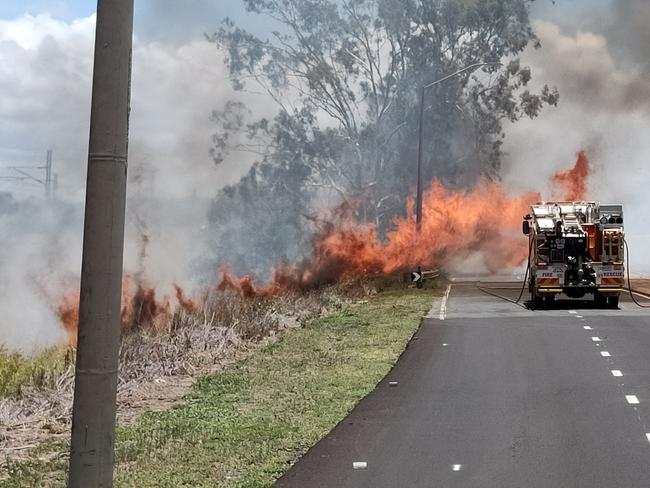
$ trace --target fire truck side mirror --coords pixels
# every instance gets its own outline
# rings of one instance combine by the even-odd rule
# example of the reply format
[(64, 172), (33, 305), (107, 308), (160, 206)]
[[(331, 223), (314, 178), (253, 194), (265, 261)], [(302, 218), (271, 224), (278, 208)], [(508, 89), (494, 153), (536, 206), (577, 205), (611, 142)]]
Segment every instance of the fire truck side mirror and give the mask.
[(524, 219), (522, 228), (524, 236), (525, 235), (530, 235), (531, 228), (530, 227), (530, 222), (527, 220), (525, 220)]

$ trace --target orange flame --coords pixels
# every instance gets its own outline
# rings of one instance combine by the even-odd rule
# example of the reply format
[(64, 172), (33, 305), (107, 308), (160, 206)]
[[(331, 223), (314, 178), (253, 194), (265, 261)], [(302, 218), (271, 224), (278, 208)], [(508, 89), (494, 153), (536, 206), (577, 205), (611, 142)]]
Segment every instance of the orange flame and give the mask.
[(587, 182), (588, 177), (592, 172), (590, 164), (585, 151), (579, 151), (576, 165), (572, 169), (558, 172), (552, 179), (553, 184), (558, 187), (558, 194), (564, 199), (568, 201), (581, 201), (587, 198)]
[(77, 338), (77, 327), (79, 319), (79, 294), (77, 293), (65, 297), (57, 308), (57, 314), (61, 323), (62, 324), (67, 335), (69, 344), (76, 348)]
[(183, 310), (189, 314), (195, 313), (199, 310), (200, 306), (198, 302), (187, 297), (183, 289), (179, 286), (175, 284), (174, 286), (175, 290), (176, 298), (180, 306)]
[[(501, 183), (482, 181), (470, 190), (451, 190), (437, 181), (433, 181), (423, 200), (423, 219), (420, 232), (416, 230), (413, 200), (408, 201), (406, 216), (395, 218), (392, 229), (383, 240), (378, 237), (376, 228), (373, 224), (360, 225), (354, 220), (352, 207), (348, 204), (312, 218), (317, 228), (311, 258), (297, 263), (284, 262), (277, 266), (269, 283), (258, 288), (251, 277), (236, 278), (224, 270), (217, 290), (233, 291), (245, 298), (260, 296), (273, 296), (290, 291), (301, 291), (360, 277), (374, 277), (422, 267), (445, 267), (452, 259), (468, 257), (477, 252), (482, 253), (488, 270), (495, 271), (521, 265), (527, 257), (527, 245), (520, 235), (520, 224), (530, 205), (542, 199), (539, 193), (531, 192), (511, 197)], [(201, 300), (190, 299), (180, 287), (175, 286), (175, 300), (167, 296), (159, 300), (155, 289), (137, 286), (135, 293), (130, 292), (133, 277), (127, 274), (124, 278), (122, 304), (122, 329), (127, 332), (138, 328), (157, 329), (165, 325), (176, 310), (181, 309), (193, 314), (208, 297), (207, 291)], [(581, 151), (573, 169), (557, 173), (552, 180), (565, 200), (583, 200), (587, 195), (587, 176), (592, 173), (585, 152)], [(58, 309), (58, 315), (72, 342), (76, 341), (79, 296), (77, 292), (64, 299)]]
[[(528, 250), (525, 240), (520, 238), (520, 227), (523, 215), (527, 213), (530, 205), (541, 200), (541, 193), (533, 192), (511, 197), (500, 183), (482, 181), (470, 190), (450, 190), (434, 179), (429, 190), (424, 195), (421, 231), (416, 230), (413, 200), (409, 201), (407, 215), (393, 220), (394, 228), (384, 240), (378, 239), (375, 225), (360, 225), (354, 221), (350, 205), (341, 205), (326, 216), (312, 217), (318, 228), (314, 239), (312, 257), (300, 263), (284, 263), (276, 268), (269, 285), (257, 288), (250, 277), (238, 279), (225, 272), (219, 289), (238, 290), (243, 297), (278, 294), (288, 290), (303, 290), (360, 277), (374, 277), (422, 267), (445, 267), (452, 259), (468, 257), (477, 252), (482, 253), (487, 268), (492, 272), (520, 265), (525, 261)], [(585, 153), (581, 150), (574, 168), (554, 175), (551, 181), (560, 188), (561, 199), (572, 200), (585, 199), (587, 190), (586, 178), (591, 172), (590, 165)]]
[[(135, 287), (135, 292), (131, 293), (134, 277), (128, 273), (123, 276), (121, 315), (121, 328), (123, 333), (131, 332), (138, 329), (151, 330), (160, 330), (167, 326), (174, 313), (178, 310), (182, 310), (188, 313), (195, 313), (201, 308), (201, 303), (206, 297), (199, 300), (188, 298), (184, 290), (179, 285), (174, 285), (176, 302), (167, 295), (158, 300), (155, 288), (145, 287), (139, 285)], [(79, 317), (79, 292), (65, 296), (55, 311), (68, 336), (69, 345), (76, 346)]]

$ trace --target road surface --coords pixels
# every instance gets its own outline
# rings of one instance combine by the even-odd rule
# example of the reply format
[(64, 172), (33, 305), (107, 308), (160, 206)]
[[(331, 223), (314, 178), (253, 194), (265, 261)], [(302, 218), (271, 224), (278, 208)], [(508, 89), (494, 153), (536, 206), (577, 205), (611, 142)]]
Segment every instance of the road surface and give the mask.
[[(481, 292), (474, 283), (454, 283), (446, 304), (436, 304), (395, 368), (357, 408), (288, 472), (275, 486), (282, 488), (418, 488), (422, 487), (513, 488), (650, 488), (650, 310), (638, 309), (629, 299), (623, 299), (619, 310), (593, 309), (590, 302), (561, 301), (555, 310), (532, 311)], [(516, 284), (491, 284), (497, 294), (517, 298)], [(366, 463), (365, 469), (354, 469), (354, 463)]]

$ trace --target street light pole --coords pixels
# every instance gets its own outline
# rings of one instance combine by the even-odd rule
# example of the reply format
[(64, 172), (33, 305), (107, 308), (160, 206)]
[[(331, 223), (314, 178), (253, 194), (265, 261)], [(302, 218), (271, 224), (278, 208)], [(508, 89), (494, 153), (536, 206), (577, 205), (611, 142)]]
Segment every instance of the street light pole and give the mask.
[(424, 116), (425, 94), (427, 89), (432, 87), (467, 71), (479, 68), (485, 66), (501, 66), (500, 62), (486, 62), (482, 63), (475, 63), (465, 67), (451, 74), (433, 82), (421, 86), (420, 95), (419, 133), (417, 171), (417, 185), (416, 208), (416, 228), (417, 232), (421, 232), (422, 220), (422, 206), (423, 192), (422, 171), (424, 128)]
[(121, 296), (125, 215), (128, 139), (134, 0), (98, 0), (87, 181), (77, 351), (68, 488), (111, 488), (113, 483), (117, 379), (119, 356)]
[(418, 163), (417, 164), (417, 185), (416, 208), (416, 226), (417, 232), (421, 232), (422, 216), (422, 201), (423, 193), (422, 170), (423, 148), (424, 115), (425, 93), (426, 89), (424, 85), (421, 87), (420, 100), (419, 127)]

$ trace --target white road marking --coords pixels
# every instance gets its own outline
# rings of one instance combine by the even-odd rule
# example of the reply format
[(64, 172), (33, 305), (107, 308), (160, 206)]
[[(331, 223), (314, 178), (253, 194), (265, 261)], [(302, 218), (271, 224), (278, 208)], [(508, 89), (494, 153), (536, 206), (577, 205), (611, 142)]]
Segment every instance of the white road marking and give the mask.
[(592, 330), (594, 329), (590, 326), (584, 326), (584, 329), (587, 330)]
[(396, 381), (391, 381), (390, 383), (389, 381), (389, 386), (391, 387), (395, 387), (398, 386), (398, 382)]
[(616, 377), (622, 377), (623, 375), (621, 371), (619, 370), (611, 370), (612, 375)]
[(626, 395), (626, 399), (628, 403), (632, 405), (636, 405), (640, 404), (639, 400), (638, 400), (637, 396), (633, 395)]
[(646, 436), (649, 442), (650, 442), (650, 433), (647, 433)]
[(441, 344), (444, 346), (442, 347), (448, 347), (448, 344), (446, 343)]
[(452, 470), (455, 472), (457, 472), (461, 470), (462, 469), (462, 465), (458, 464), (454, 464), (453, 466), (452, 464)]
[(607, 351), (601, 351), (601, 356), (606, 357), (611, 357), (610, 353)]
[(576, 315), (575, 317), (579, 319), (583, 319), (584, 317), (580, 315)]
[(596, 336), (591, 338), (593, 342), (602, 342), (602, 340), (598, 337)]
[(447, 309), (447, 302), (449, 298), (452, 286), (451, 284), (448, 286), (441, 302), (439, 317), (440, 320), (444, 320), (446, 319)]
[(353, 468), (354, 470), (358, 470), (367, 469), (367, 462), (353, 462)]
[(572, 311), (574, 310), (567, 312), (570, 314), (577, 314), (577, 311)]

